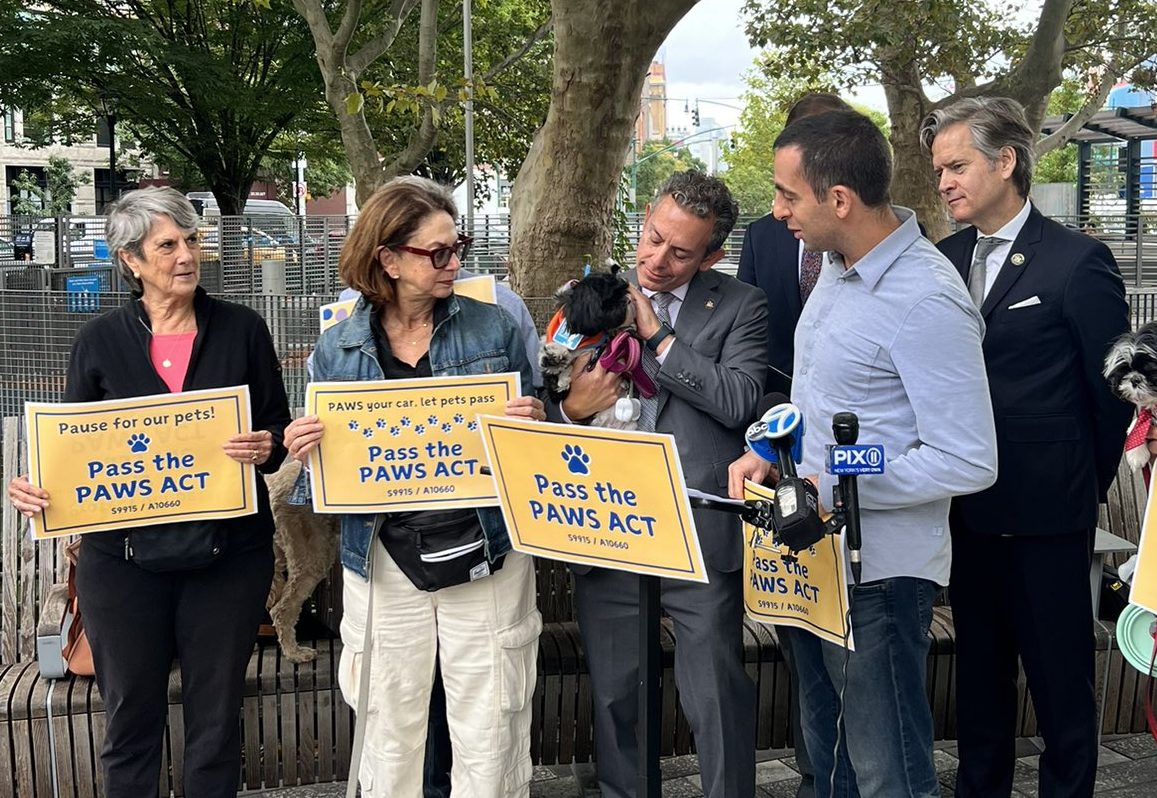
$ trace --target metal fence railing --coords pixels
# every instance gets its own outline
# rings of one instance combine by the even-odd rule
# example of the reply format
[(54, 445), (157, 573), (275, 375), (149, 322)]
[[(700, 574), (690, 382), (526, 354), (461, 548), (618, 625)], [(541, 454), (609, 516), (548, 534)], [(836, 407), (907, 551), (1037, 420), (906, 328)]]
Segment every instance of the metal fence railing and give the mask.
[[(58, 291), (30, 290), (26, 291), (0, 291), (0, 416), (21, 415), (25, 401), (59, 401), (62, 396), (72, 339), (85, 321), (124, 302), (126, 295), (117, 293), (81, 294)], [(331, 298), (311, 295), (272, 295), (247, 293), (229, 295), (228, 299), (254, 308), (266, 319), (283, 369), (283, 376), (292, 407), (303, 406), (306, 381), (306, 362), (319, 334), (319, 307)], [(1157, 290), (1129, 292), (1132, 319), (1135, 327), (1157, 319)], [(554, 308), (554, 298), (528, 298), (526, 302), (541, 330)]]

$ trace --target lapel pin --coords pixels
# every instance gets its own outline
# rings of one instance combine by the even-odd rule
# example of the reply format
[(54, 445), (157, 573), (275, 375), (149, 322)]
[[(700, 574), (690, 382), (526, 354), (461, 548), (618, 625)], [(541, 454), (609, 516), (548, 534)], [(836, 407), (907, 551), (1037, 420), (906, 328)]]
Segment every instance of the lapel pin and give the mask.
[(1010, 262), (1014, 265), (1019, 266), (1024, 264), (1025, 260), (1025, 256), (1020, 253), (1014, 253), (1011, 257)]
[(714, 309), (715, 305), (714, 301), (710, 299), (709, 299), (705, 301), (705, 307), (709, 309)]

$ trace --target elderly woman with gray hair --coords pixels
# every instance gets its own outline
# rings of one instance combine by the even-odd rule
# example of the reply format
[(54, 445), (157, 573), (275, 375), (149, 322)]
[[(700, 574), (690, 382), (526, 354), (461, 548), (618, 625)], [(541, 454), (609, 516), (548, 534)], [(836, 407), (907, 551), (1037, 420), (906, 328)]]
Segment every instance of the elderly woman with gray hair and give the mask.
[[(179, 660), (184, 711), (184, 795), (236, 796), (241, 753), (238, 720), (244, 677), (271, 583), (273, 522), (264, 481), (257, 480), (258, 514), (235, 519), (133, 527), (130, 519), (121, 530), (84, 535), (76, 579), (99, 687), (106, 708), (107, 734), (101, 757), (106, 793), (109, 797), (156, 795), (167, 712), (169, 674), (174, 656)], [(272, 340), (263, 319), (250, 308), (214, 299), (199, 287), (198, 218), (190, 203), (173, 188), (149, 188), (128, 193), (110, 209), (106, 226), (108, 245), (133, 293), (124, 305), (83, 325), (73, 343), (64, 396), (66, 402), (85, 402), (242, 385), (249, 386), (254, 429), (221, 442), (229, 457), (272, 474), (287, 455), (281, 440), (291, 416)], [(12, 505), (28, 517), (48, 506), (49, 494), (21, 475), (7, 486)]]

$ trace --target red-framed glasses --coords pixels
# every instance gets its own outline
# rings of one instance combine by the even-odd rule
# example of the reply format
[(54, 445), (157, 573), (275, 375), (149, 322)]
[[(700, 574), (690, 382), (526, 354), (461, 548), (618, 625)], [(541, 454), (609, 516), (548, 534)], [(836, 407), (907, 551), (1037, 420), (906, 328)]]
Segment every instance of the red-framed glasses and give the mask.
[(386, 247), (429, 258), (434, 269), (441, 270), (448, 266), (453, 256), (457, 255), (461, 261), (466, 258), (470, 247), (473, 242), (473, 237), (460, 234), (454, 244), (430, 250), (404, 245), (391, 245), (383, 243)]

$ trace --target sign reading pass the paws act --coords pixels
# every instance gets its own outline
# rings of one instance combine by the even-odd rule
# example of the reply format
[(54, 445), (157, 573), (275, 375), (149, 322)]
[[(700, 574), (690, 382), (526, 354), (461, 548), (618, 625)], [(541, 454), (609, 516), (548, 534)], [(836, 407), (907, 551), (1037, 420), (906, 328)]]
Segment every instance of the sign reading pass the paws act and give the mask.
[(32, 519), (33, 536), (39, 539), (169, 522), (237, 517), (257, 513), (255, 468), (230, 459), (221, 448), (230, 437), (252, 429), (248, 386), (87, 403), (26, 403), (30, 481), (50, 492), (50, 507)]
[(487, 463), (476, 419), (479, 413), (502, 413), (507, 401), (519, 395), (519, 374), (498, 374), (387, 381), (310, 383), (306, 393), (307, 413), (318, 416), (325, 428), (320, 445), (311, 453), (310, 467), (314, 511), (321, 513), (364, 513), (488, 506), (498, 504), (493, 478), (480, 470)]
[(574, 563), (706, 583), (707, 577), (674, 438), (668, 435), (633, 431), (612, 430), (485, 416), (479, 419), (513, 548), (523, 553)]

